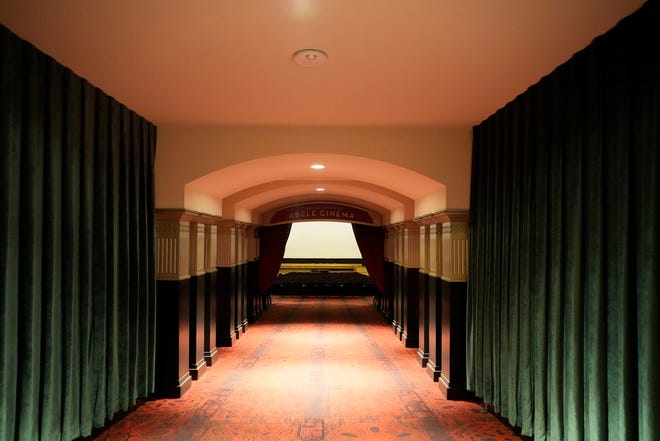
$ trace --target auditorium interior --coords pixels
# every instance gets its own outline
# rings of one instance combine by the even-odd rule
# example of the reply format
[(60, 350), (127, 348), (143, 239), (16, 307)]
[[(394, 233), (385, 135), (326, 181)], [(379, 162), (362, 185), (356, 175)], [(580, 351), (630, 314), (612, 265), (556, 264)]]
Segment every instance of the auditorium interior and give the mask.
[[(659, 190), (660, 161), (660, 2), (655, 0), (497, 1), (296, 0), (87, 2), (80, 0), (1, 0), (0, 19), (0, 441), (231, 440), (252, 441), (421, 440), (656, 440), (660, 438), (660, 387)], [(294, 253), (289, 247), (303, 225), (311, 231)], [(351, 252), (324, 254), (347, 238)]]

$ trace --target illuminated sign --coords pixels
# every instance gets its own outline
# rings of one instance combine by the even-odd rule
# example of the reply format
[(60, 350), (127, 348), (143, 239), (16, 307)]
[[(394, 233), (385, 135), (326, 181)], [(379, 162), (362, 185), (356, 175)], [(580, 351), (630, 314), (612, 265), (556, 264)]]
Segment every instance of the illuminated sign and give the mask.
[(302, 221), (318, 220), (319, 221), (339, 221), (375, 225), (374, 219), (370, 213), (365, 210), (353, 206), (336, 203), (308, 203), (304, 204), (297, 204), (279, 209), (270, 217), (269, 224), (288, 223)]

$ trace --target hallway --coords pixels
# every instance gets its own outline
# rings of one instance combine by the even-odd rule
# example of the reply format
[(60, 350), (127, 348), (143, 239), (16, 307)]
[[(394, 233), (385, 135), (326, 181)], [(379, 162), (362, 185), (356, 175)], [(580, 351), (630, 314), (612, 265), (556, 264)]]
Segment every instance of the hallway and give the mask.
[(255, 441), (330, 440), (515, 440), (519, 438), (491, 414), (483, 413), (479, 404), (447, 401), (417, 362), (415, 350), (403, 348), (373, 306), (370, 298), (278, 298), (270, 308), (232, 348), (219, 348), (219, 359), (182, 399), (150, 401), (97, 437), (98, 441), (138, 440), (146, 441), (219, 440)]

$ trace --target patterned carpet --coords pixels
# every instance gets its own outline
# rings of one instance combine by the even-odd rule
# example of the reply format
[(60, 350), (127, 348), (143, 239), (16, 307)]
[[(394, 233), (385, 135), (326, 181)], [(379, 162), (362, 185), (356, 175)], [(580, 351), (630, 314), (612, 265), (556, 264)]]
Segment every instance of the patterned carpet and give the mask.
[(416, 360), (416, 350), (404, 348), (372, 306), (370, 298), (275, 298), (273, 305), (233, 348), (219, 348), (220, 358), (183, 398), (149, 401), (98, 436), (96, 440), (182, 441), (187, 440), (220, 441), (269, 441), (434, 440), (467, 440), (492, 441), (520, 439), (494, 416), (485, 412), (475, 403), (447, 401)]

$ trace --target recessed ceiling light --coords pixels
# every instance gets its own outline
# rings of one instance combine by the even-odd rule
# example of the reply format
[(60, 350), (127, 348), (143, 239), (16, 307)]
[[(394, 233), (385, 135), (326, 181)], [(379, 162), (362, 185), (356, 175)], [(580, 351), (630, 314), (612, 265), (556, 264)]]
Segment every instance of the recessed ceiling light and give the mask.
[(314, 164), (309, 167), (316, 170), (324, 169), (326, 167), (322, 164)]
[(318, 192), (322, 192), (325, 191), (325, 188), (319, 187), (320, 188), (316, 188), (317, 193)]
[(293, 56), (293, 60), (299, 65), (305, 67), (313, 67), (321, 65), (327, 60), (327, 54), (321, 50), (315, 49), (302, 49), (294, 52)]

